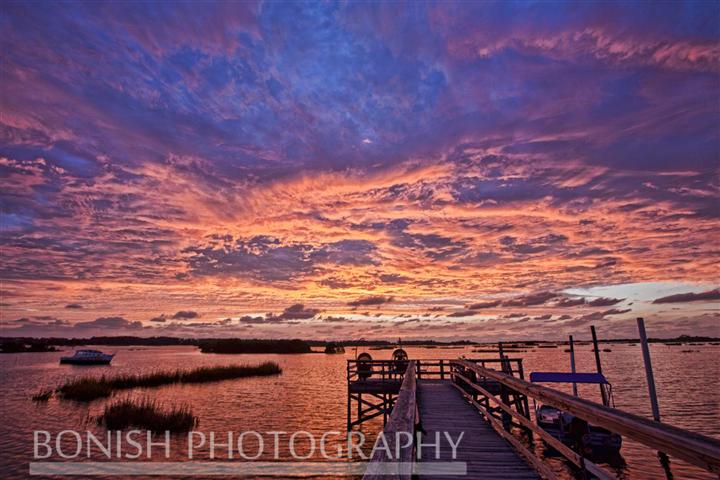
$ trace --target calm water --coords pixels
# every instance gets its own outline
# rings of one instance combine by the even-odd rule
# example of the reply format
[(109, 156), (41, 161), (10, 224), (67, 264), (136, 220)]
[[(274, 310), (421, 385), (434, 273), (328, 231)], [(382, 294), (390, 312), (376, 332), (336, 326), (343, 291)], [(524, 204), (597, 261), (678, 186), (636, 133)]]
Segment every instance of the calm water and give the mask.
[[(101, 431), (92, 418), (100, 414), (107, 400), (99, 400), (84, 404), (53, 399), (46, 403), (36, 404), (30, 400), (31, 395), (42, 389), (56, 386), (73, 376), (110, 374), (233, 363), (252, 363), (269, 360), (279, 362), (285, 373), (277, 377), (242, 379), (202, 385), (167, 386), (154, 389), (121, 392), (118, 396), (151, 397), (167, 404), (187, 403), (199, 419), (197, 430), (206, 432), (279, 431), (291, 432), (301, 430), (315, 433), (318, 438), (326, 431), (344, 431), (346, 423), (346, 358), (354, 358), (354, 351), (350, 350), (344, 355), (221, 355), (201, 354), (193, 347), (101, 347), (118, 353), (111, 367), (76, 367), (57, 364), (62, 352), (0, 355), (0, 452), (0, 477), (5, 478), (26, 478), (33, 453), (32, 431), (45, 430), (55, 433), (67, 429)], [(652, 345), (651, 349), (663, 421), (720, 439), (720, 391), (716, 382), (720, 375), (720, 346), (678, 346)], [(612, 345), (612, 352), (603, 353), (604, 370), (612, 384), (617, 407), (641, 415), (650, 416), (640, 346)], [(665, 477), (653, 451), (625, 438), (622, 450), (623, 460), (611, 467), (622, 479), (652, 479)], [(509, 355), (523, 358), (526, 372), (545, 370), (569, 370), (568, 354), (560, 349), (538, 349)], [(492, 357), (488, 354), (471, 353), (471, 348), (453, 349), (410, 348), (406, 348), (411, 358), (456, 358), (461, 355), (477, 358)], [(702, 479), (715, 477), (673, 458), (671, 468), (676, 479)], [(594, 371), (594, 358), (589, 345), (577, 346), (578, 371)], [(363, 424), (363, 430), (371, 436), (383, 426), (379, 420)], [(566, 479), (570, 477), (561, 459), (554, 458), (549, 461)], [(391, 350), (369, 351), (375, 359), (389, 358)], [(186, 436), (173, 439), (179, 446), (173, 452), (185, 452)], [(597, 399), (596, 388), (581, 389), (581, 396)], [(287, 442), (280, 442), (280, 455), (288, 459)], [(700, 351), (690, 353), (681, 352), (689, 349)]]

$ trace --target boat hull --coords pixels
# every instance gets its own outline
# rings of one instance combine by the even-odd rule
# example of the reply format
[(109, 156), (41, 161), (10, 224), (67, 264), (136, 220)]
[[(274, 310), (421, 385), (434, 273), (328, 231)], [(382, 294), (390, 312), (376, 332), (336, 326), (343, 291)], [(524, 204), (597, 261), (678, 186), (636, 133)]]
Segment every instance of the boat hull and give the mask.
[(107, 365), (111, 363), (112, 358), (100, 359), (102, 358), (90, 359), (84, 359), (68, 357), (61, 357), (60, 364), (88, 365)]

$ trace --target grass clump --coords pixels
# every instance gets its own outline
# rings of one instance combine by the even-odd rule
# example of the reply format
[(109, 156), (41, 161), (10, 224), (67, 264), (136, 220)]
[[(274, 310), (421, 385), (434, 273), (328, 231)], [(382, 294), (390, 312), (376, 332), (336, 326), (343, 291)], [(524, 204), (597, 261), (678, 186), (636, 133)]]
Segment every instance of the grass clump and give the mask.
[(148, 388), (177, 383), (202, 383), (257, 376), (268, 376), (281, 374), (282, 370), (276, 362), (266, 362), (258, 365), (238, 365), (199, 367), (191, 370), (158, 371), (146, 374), (128, 374), (111, 377), (84, 377), (73, 380), (59, 387), (56, 391), (65, 399), (87, 401), (108, 397), (116, 390), (136, 388)]
[(131, 427), (141, 428), (154, 432), (186, 432), (192, 430), (198, 423), (197, 418), (192, 413), (188, 405), (172, 406), (166, 409), (163, 405), (149, 399), (134, 400), (123, 399), (106, 406), (102, 415), (97, 419), (97, 423), (104, 426), (109, 430), (121, 430)]
[(39, 392), (32, 396), (32, 400), (38, 402), (43, 402), (47, 401), (51, 398), (53, 394), (53, 390), (49, 389), (47, 390), (43, 390)]
[(278, 364), (274, 362), (265, 362), (258, 365), (235, 365), (212, 367), (200, 367), (186, 372), (182, 372), (179, 381), (181, 383), (201, 383), (225, 380), (230, 379), (257, 376), (269, 376), (282, 374), (282, 370)]
[(99, 378), (85, 377), (72, 380), (59, 387), (56, 391), (64, 398), (80, 401), (88, 401), (100, 398), (108, 397), (112, 394), (113, 389), (108, 380), (103, 376)]

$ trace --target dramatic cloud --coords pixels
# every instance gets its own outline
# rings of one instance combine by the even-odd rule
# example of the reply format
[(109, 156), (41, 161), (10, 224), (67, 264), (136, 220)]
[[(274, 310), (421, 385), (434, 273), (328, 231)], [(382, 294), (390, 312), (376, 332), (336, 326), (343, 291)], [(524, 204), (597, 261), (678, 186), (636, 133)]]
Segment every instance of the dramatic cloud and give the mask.
[[(687, 330), (712, 328), (701, 300), (717, 300), (717, 290), (658, 298), (669, 293), (712, 289), (717, 283), (717, 246), (710, 239), (720, 237), (717, 167), (720, 149), (716, 99), (720, 96), (717, 6), (712, 2), (613, 3), (590, 1), (546, 6), (534, 3), (416, 2), (408, 9), (381, 3), (216, 2), (173, 6), (145, 2), (9, 3), (3, 6), (1, 48), (0, 178), (2, 319), (31, 318), (15, 334), (40, 331), (34, 312), (82, 325), (115, 313), (144, 322), (143, 332), (211, 337), (214, 333), (313, 336), (318, 328), (341, 327), (326, 335), (394, 336), (392, 318), (409, 319), (432, 312), (432, 321), (403, 323), (404, 333), (467, 338), (482, 335), (559, 335), (575, 319), (632, 301), (634, 312), (669, 321), (673, 315), (656, 305), (687, 300)], [(502, 317), (517, 310), (539, 318), (559, 306), (573, 318), (525, 322), (514, 331)], [(614, 332), (621, 333), (630, 316), (611, 315)], [(122, 331), (138, 327), (121, 323), (96, 327)], [(317, 312), (352, 321), (323, 323)], [(628, 294), (633, 285), (651, 285), (639, 295)], [(569, 293), (597, 287), (611, 288), (593, 293)], [(313, 305), (289, 311), (280, 308), (295, 304)], [(49, 335), (68, 333), (42, 326)]]
[(138, 329), (142, 328), (142, 323), (138, 321), (130, 321), (118, 316), (113, 316), (111, 317), (101, 317), (92, 321), (75, 323), (74, 327), (78, 329), (85, 329), (98, 328), (111, 330), (124, 328), (127, 329)]
[(190, 255), (187, 261), (192, 273), (198, 275), (229, 275), (248, 278), (264, 282), (274, 282), (285, 281), (311, 274), (323, 263), (327, 263), (342, 266), (367, 265), (375, 263), (372, 256), (375, 248), (370, 242), (363, 240), (345, 240), (316, 246), (312, 244), (296, 242), (284, 243), (278, 238), (263, 236), (257, 236), (247, 240), (235, 239), (231, 236), (211, 236), (209, 246), (201, 248), (188, 248), (183, 252)]
[(239, 318), (239, 322), (241, 323), (252, 324), (259, 324), (268, 323), (268, 322), (271, 317), (254, 316), (243, 316)]
[(548, 292), (540, 292), (518, 297), (501, 302), (503, 306), (512, 307), (523, 307), (528, 306), (541, 305), (552, 299), (557, 297), (558, 293)]
[(675, 303), (680, 303), (702, 301), (707, 301), (720, 300), (720, 288), (708, 291), (696, 293), (691, 292), (687, 293), (677, 294), (659, 298), (653, 301), (654, 304)]
[(76, 303), (66, 304), (65, 307), (67, 309), (81, 309), (84, 307), (81, 305)]
[(557, 300), (553, 305), (555, 307), (572, 307), (581, 306), (587, 304), (586, 299), (581, 297), (562, 297)]
[(572, 307), (583, 306), (585, 305), (594, 307), (611, 306), (623, 301), (623, 299), (601, 297), (591, 300), (589, 300), (583, 297), (561, 297), (553, 302), (553, 306), (558, 307)]
[(320, 311), (317, 309), (305, 308), (303, 304), (294, 304), (294, 305), (287, 307), (280, 316), (281, 318), (286, 319), (308, 319), (313, 317), (317, 315)]
[(374, 306), (392, 302), (394, 297), (376, 296), (369, 296), (367, 297), (362, 297), (347, 303), (347, 305), (354, 307), (365, 306)]
[(606, 306), (610, 306), (614, 305), (623, 301), (625, 299), (607, 298), (601, 297), (587, 302), (588, 305), (597, 307)]
[(472, 310), (479, 310), (489, 308), (493, 308), (498, 306), (502, 303), (501, 302), (500, 300), (494, 300), (496, 301), (491, 301), (479, 302), (471, 304), (467, 306), (467, 309)]
[(453, 312), (447, 315), (449, 317), (467, 317), (472, 316), (477, 314), (477, 312), (473, 309), (469, 309), (465, 310), (461, 310)]

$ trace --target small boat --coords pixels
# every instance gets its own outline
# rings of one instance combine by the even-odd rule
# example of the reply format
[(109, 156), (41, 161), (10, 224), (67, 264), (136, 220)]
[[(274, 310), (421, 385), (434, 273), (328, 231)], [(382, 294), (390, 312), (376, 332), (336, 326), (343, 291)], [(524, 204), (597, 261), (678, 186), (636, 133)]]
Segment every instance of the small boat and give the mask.
[[(593, 425), (569, 413), (548, 405), (541, 404), (536, 409), (536, 423), (553, 436), (579, 453), (593, 457), (604, 457), (618, 453), (622, 445), (622, 440), (621, 436), (604, 428)], [(605, 392), (604, 397), (607, 406), (611, 406), (613, 402), (611, 385), (603, 375), (599, 373), (532, 372), (529, 380), (534, 383), (564, 383), (587, 384), (599, 384)]]
[(60, 363), (63, 364), (90, 365), (97, 365), (110, 364), (115, 354), (106, 354), (97, 350), (84, 349), (75, 351), (73, 356), (64, 356), (60, 358)]
[(568, 442), (569, 440), (564, 433), (560, 423), (562, 411), (554, 407), (541, 404), (536, 409), (536, 421), (538, 425), (560, 441), (564, 443)]

